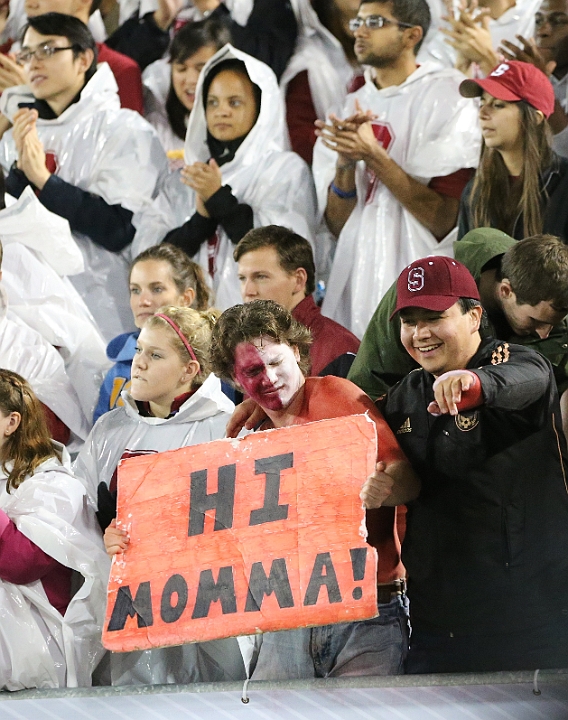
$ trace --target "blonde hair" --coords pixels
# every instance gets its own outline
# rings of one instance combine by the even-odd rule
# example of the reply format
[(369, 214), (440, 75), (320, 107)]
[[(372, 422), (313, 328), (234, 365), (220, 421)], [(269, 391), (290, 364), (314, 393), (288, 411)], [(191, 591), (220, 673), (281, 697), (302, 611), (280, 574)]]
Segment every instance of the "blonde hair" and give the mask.
[[(1, 470), (7, 475), (6, 490), (9, 494), (11, 487), (15, 489), (45, 461), (53, 456), (61, 461), (60, 455), (53, 445), (50, 436), (43, 408), (26, 380), (16, 373), (5, 369), (0, 369), (0, 410), (6, 417), (15, 411), (21, 415), (20, 425), (9, 436), (5, 437), (3, 446), (0, 451)], [(13, 463), (12, 469), (8, 471), (7, 462)]]
[(169, 334), (171, 344), (178, 354), (183, 363), (187, 363), (193, 359), (184, 343), (167, 321), (158, 314), (166, 315), (177, 326), (193, 350), (195, 357), (201, 368), (192, 381), (192, 388), (199, 388), (211, 372), (210, 353), (212, 330), (220, 315), (220, 311), (213, 308), (202, 311), (198, 311), (191, 308), (171, 306), (166, 306), (159, 309), (156, 315), (151, 316), (145, 323), (144, 328), (165, 328)]

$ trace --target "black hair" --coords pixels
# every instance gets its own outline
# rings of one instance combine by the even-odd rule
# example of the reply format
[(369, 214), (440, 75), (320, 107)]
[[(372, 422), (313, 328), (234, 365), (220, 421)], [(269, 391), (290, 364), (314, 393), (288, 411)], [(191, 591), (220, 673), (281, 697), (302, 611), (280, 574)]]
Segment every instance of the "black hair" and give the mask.
[[(176, 34), (171, 44), (169, 52), (169, 63), (183, 63), (202, 48), (209, 45), (214, 46), (217, 51), (231, 42), (231, 33), (227, 26), (215, 19), (208, 19), (203, 21), (188, 23)], [(189, 112), (176, 95), (171, 80), (165, 107), (169, 123), (175, 135), (184, 141), (186, 133), (186, 122)]]
[(95, 41), (88, 27), (76, 17), (61, 13), (52, 12), (29, 18), (20, 35), (20, 42), (23, 42), (28, 29), (32, 28), (38, 33), (45, 36), (52, 35), (66, 37), (73, 50), (74, 58), (90, 49), (93, 53), (93, 60), (85, 75), (85, 82), (89, 81), (97, 70), (97, 49)]
[(414, 53), (417, 54), (430, 27), (431, 21), (431, 15), (428, 3), (424, 0), (361, 0), (361, 5), (369, 3), (378, 3), (390, 6), (392, 14), (399, 22), (406, 23), (413, 26), (420, 26), (423, 31), (422, 39), (414, 46)]
[(203, 84), (203, 92), (202, 96), (204, 108), (207, 108), (207, 98), (210, 86), (215, 77), (222, 72), (227, 70), (236, 72), (242, 74), (250, 80), (252, 86), (257, 109), (257, 117), (260, 112), (262, 92), (259, 86), (251, 81), (244, 62), (237, 59), (227, 59), (216, 64), (208, 73)]

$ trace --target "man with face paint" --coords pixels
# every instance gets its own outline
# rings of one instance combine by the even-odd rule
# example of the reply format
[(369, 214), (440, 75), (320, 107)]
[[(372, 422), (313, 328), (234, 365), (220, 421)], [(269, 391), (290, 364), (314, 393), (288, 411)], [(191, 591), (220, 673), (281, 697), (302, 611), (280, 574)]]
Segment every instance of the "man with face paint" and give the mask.
[(418, 482), (391, 431), (370, 399), (348, 380), (331, 376), (313, 378), (304, 376), (309, 360), (310, 332), (294, 319), (285, 308), (270, 300), (256, 300), (245, 305), (234, 306), (223, 313), (213, 331), (211, 351), (212, 367), (217, 375), (231, 380), (264, 410), (267, 417), (259, 429), (277, 428), (367, 412), (377, 426), (380, 454), (376, 472), (366, 483), (363, 497), (367, 508), (368, 542), (379, 551), (378, 581), (379, 617), (371, 620), (264, 634), (258, 639), (259, 650), (253, 675), (254, 680), (273, 680), (362, 675), (384, 675), (401, 673), (407, 646), (407, 628), (403, 578), (404, 570), (399, 559), (396, 506), (418, 495)]
[(482, 340), (479, 331), (483, 310), (474, 278), (462, 264), (447, 257), (431, 256), (411, 263), (398, 277), (395, 316), (400, 317), (400, 337), (405, 350), (421, 366), (391, 388), (379, 406), (422, 482), (420, 494), (408, 507), (408, 523), (402, 555), (408, 575), (412, 636), (406, 672), (416, 673), (515, 670), (567, 666), (568, 653), (568, 487), (566, 483), (566, 442), (561, 428), (558, 395), (550, 362), (529, 348), (490, 338)]

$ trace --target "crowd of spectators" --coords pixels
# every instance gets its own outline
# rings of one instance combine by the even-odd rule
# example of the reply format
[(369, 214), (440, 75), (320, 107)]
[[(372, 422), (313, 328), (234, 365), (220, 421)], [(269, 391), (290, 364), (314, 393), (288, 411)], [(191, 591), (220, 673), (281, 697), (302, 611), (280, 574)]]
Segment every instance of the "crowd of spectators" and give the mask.
[[(5, 0), (0, 5), (0, 459), (3, 487), (0, 493), (0, 689), (259, 680), (568, 667), (568, 7), (565, 0), (287, 0)], [(360, 480), (369, 544), (378, 551), (378, 616), (370, 620), (269, 633), (241, 642), (234, 638), (126, 653), (104, 652), (101, 640), (110, 557), (129, 551), (130, 535), (117, 521), (117, 469), (121, 460), (257, 431), (362, 413), (375, 424), (379, 443), (375, 473)]]

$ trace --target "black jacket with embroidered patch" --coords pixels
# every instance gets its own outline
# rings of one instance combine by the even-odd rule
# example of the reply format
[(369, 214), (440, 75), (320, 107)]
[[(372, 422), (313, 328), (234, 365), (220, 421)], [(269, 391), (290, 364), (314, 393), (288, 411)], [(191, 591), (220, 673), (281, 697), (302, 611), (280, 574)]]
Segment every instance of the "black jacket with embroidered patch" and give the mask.
[(411, 618), (415, 626), (434, 633), (479, 634), (511, 632), (552, 623), (568, 611), (568, 501), (566, 445), (561, 426), (558, 396), (550, 364), (540, 354), (524, 347), (490, 339), (483, 342), (467, 367), (479, 375), (485, 404), (455, 416), (434, 417), (426, 411), (433, 398), (434, 376), (421, 369), (415, 370), (390, 390), (379, 406), (423, 484), (419, 498), (408, 506), (407, 529), (401, 556), (408, 572)]

